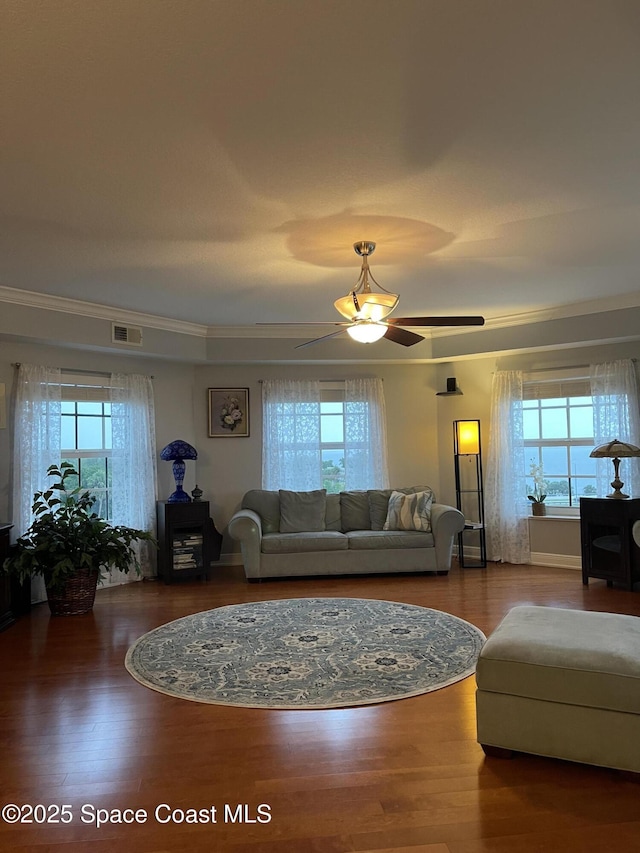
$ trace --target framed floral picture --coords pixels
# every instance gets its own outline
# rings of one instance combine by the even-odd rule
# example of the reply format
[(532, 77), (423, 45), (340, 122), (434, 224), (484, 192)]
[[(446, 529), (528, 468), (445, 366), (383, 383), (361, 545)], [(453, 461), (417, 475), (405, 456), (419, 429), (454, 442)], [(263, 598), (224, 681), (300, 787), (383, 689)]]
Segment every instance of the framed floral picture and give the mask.
[(249, 437), (249, 388), (208, 388), (208, 437)]

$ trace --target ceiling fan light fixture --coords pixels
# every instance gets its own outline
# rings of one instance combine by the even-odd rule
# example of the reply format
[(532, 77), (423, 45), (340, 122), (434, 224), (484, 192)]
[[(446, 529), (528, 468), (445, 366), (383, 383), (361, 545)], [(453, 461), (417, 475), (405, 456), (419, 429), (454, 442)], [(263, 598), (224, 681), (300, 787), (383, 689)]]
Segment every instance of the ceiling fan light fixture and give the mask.
[(399, 296), (392, 293), (375, 293), (370, 291), (358, 293), (354, 290), (345, 296), (335, 301), (334, 306), (341, 315), (350, 320), (367, 320), (378, 321), (382, 320), (390, 314), (398, 304)]
[[(356, 254), (362, 257), (362, 264), (360, 273), (357, 283), (348, 294), (334, 302), (334, 306), (339, 313), (347, 319), (354, 322), (367, 320), (378, 322), (387, 317), (396, 307), (399, 301), (399, 296), (386, 290), (375, 279), (371, 273), (368, 263), (368, 257), (375, 249), (376, 243), (367, 241), (361, 241), (353, 245)], [(371, 281), (377, 287), (379, 291), (371, 291)]]
[(387, 330), (387, 326), (381, 323), (366, 319), (357, 321), (350, 327), (346, 331), (350, 337), (360, 343), (371, 343), (381, 339), (385, 334)]

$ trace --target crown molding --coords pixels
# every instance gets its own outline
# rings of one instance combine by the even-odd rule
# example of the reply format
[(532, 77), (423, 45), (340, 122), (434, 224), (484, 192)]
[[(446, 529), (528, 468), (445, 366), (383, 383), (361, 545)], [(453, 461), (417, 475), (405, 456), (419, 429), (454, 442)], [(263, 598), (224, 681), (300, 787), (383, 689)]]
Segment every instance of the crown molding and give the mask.
[[(318, 337), (336, 330), (336, 323), (267, 325), (211, 326), (128, 310), (91, 302), (41, 293), (0, 285), (0, 302), (129, 324), (203, 338), (230, 338), (299, 339), (313, 336)], [(489, 318), (482, 327), (416, 327), (425, 338), (440, 338), (494, 330), (521, 325), (528, 325), (553, 320), (640, 307), (640, 290), (631, 293), (574, 303), (543, 309)]]
[(23, 290), (6, 286), (0, 284), (0, 301), (23, 306), (112, 321), (118, 323), (135, 325), (199, 337), (207, 337), (208, 326), (145, 313), (121, 309), (97, 303)]

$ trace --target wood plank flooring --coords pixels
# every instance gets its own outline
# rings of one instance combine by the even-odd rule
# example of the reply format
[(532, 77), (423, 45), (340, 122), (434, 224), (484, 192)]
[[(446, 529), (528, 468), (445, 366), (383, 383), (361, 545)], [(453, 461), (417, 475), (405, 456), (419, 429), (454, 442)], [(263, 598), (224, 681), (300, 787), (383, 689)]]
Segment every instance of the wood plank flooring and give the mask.
[[(400, 601), (441, 609), (465, 618), (489, 634), (512, 606), (528, 603), (640, 615), (640, 596), (593, 580), (584, 588), (578, 571), (492, 565), (485, 570), (453, 569), (449, 576), (399, 576), (296, 580), (247, 584), (240, 568), (218, 568), (209, 581), (166, 586), (155, 581), (100, 591), (92, 615), (51, 618), (44, 604), (0, 635), (0, 803), (40, 805), (29, 824), (0, 822), (0, 849), (43, 853), (207, 851), (281, 853), (539, 853), (600, 853), (607, 850), (640, 851), (640, 783), (613, 771), (525, 756), (509, 761), (486, 758), (475, 739), (474, 678), (424, 696), (361, 708), (319, 711), (272, 711), (205, 705), (172, 698), (142, 687), (123, 668), (127, 647), (145, 631), (181, 616), (226, 604), (277, 598), (350, 596)], [(97, 809), (116, 810), (102, 826), (96, 826)], [(139, 822), (115, 823), (115, 817), (134, 819), (137, 809)], [(58, 818), (58, 823), (38, 823), (43, 818)]]

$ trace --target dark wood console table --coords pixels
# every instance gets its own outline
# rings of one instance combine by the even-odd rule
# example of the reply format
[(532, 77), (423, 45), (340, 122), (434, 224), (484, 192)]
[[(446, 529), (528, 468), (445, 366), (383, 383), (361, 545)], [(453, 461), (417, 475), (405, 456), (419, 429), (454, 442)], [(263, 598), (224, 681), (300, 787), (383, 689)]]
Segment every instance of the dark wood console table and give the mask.
[(615, 583), (623, 584), (628, 590), (633, 590), (634, 584), (640, 581), (640, 549), (633, 540), (632, 529), (634, 522), (640, 520), (640, 498), (633, 498), (625, 500), (601, 498), (580, 498), (580, 507), (582, 568), (583, 584), (587, 585), (590, 577), (605, 580), (610, 588)]
[(167, 583), (180, 579), (187, 579), (206, 575), (210, 569), (211, 562), (219, 560), (223, 535), (217, 531), (209, 513), (209, 503), (205, 501), (182, 503), (172, 503), (160, 500), (157, 504), (158, 546), (158, 575)]
[[(0, 574), (0, 631), (5, 629), (15, 621), (15, 617), (12, 608), (12, 597), (11, 593), (12, 587), (10, 575)], [(12, 527), (12, 524), (0, 524), (0, 566), (8, 554), (9, 548), (9, 533)]]

